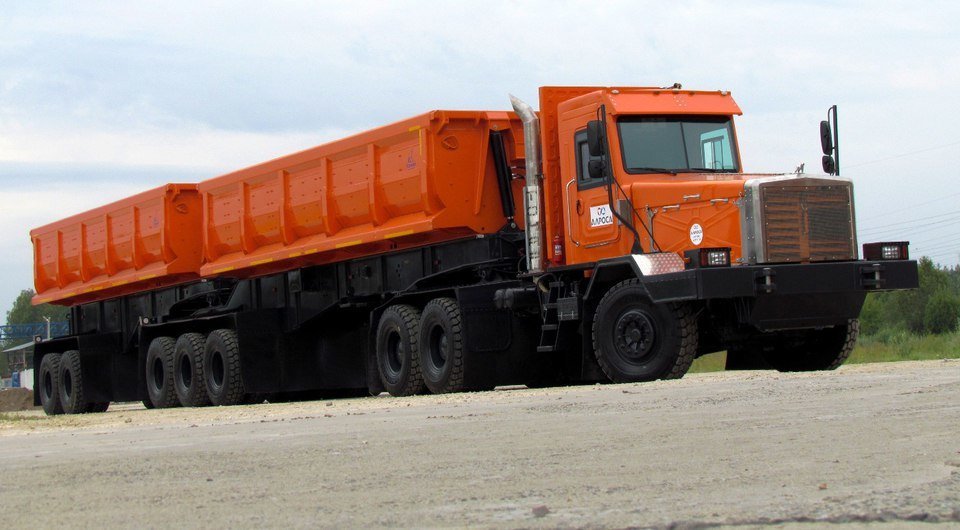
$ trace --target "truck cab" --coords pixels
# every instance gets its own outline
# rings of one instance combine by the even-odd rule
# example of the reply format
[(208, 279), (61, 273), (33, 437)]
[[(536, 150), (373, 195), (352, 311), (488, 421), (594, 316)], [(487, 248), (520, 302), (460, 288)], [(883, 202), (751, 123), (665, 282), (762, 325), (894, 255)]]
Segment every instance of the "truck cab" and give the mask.
[[(605, 374), (616, 382), (675, 376), (685, 371), (693, 357), (727, 349), (729, 367), (770, 367), (803, 370), (836, 368), (847, 358), (857, 337), (859, 312), (868, 291), (916, 287), (916, 268), (902, 242), (869, 244), (864, 248), (875, 249), (885, 245), (899, 251), (882, 255), (871, 250), (861, 261), (857, 242), (852, 181), (834, 175), (831, 156), (828, 175), (743, 173), (734, 120), (741, 112), (728, 91), (687, 91), (678, 84), (668, 87), (543, 87), (540, 91), (540, 127), (542, 139), (543, 239), (547, 242), (541, 274), (549, 275), (557, 304), (582, 308), (580, 335), (585, 351), (593, 350)], [(672, 363), (656, 363), (661, 348), (670, 348)], [(552, 316), (548, 308), (544, 318), (556, 318), (561, 329), (564, 315)], [(686, 342), (673, 340), (679, 335), (692, 337)]]

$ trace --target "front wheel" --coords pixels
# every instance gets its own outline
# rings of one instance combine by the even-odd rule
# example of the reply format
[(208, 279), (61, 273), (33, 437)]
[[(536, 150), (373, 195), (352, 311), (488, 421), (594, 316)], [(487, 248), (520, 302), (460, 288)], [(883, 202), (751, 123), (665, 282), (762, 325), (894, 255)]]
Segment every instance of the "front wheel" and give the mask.
[(697, 350), (697, 323), (689, 304), (677, 303), (652, 303), (647, 297), (646, 291), (637, 279), (629, 279), (614, 285), (602, 298), (597, 308), (592, 326), (594, 351), (599, 365), (607, 377), (615, 383), (649, 381), (659, 379), (674, 379), (683, 377), (692, 363)]

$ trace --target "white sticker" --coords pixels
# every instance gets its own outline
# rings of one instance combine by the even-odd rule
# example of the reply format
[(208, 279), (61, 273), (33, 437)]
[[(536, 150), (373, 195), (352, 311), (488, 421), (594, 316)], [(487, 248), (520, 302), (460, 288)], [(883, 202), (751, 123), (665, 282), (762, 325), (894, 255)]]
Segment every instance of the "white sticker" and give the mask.
[(695, 223), (690, 227), (689, 234), (690, 239), (693, 244), (698, 246), (702, 243), (704, 234), (703, 229), (699, 224)]
[(601, 205), (601, 206), (590, 207), (590, 226), (595, 227), (609, 225), (613, 224), (613, 217), (609, 205)]

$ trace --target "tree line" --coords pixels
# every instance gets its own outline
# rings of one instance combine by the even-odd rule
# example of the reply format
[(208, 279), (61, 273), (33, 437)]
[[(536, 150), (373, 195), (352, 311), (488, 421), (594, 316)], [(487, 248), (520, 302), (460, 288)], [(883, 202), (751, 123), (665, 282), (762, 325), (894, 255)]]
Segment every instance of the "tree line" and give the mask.
[(869, 335), (882, 335), (894, 333), (909, 332), (917, 334), (937, 334), (950, 333), (957, 330), (960, 317), (960, 265), (949, 268), (939, 266), (927, 257), (921, 257), (918, 263), (919, 275), (919, 289), (913, 290), (869, 294), (866, 300), (860, 318), (862, 334)]

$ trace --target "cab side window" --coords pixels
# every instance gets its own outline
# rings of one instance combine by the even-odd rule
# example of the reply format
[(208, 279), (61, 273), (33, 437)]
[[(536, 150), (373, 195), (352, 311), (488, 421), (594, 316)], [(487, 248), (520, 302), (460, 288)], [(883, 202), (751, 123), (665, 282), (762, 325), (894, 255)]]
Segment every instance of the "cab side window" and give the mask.
[(577, 158), (577, 172), (578, 188), (591, 187), (603, 184), (603, 178), (591, 178), (588, 167), (591, 160), (600, 160), (601, 157), (593, 157), (589, 154), (589, 150), (586, 131), (576, 133), (574, 140)]

